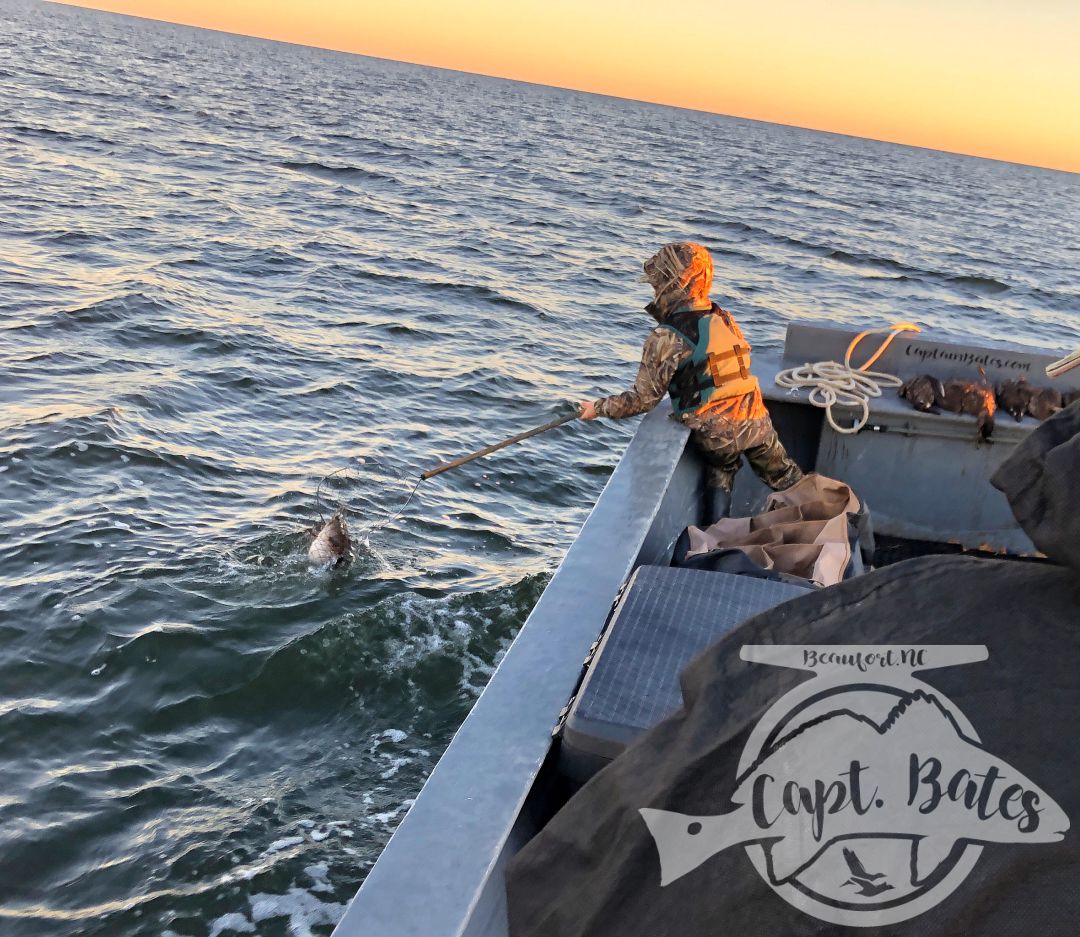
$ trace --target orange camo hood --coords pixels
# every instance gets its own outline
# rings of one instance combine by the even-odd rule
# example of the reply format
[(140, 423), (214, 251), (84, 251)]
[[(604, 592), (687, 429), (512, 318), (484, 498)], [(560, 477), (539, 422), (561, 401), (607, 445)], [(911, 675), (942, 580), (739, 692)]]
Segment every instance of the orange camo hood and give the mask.
[(655, 311), (659, 318), (664, 318), (672, 311), (685, 304), (700, 304), (708, 301), (713, 277), (713, 262), (710, 253), (703, 245), (691, 242), (674, 242), (665, 245), (644, 263), (644, 280), (652, 285), (655, 293)]

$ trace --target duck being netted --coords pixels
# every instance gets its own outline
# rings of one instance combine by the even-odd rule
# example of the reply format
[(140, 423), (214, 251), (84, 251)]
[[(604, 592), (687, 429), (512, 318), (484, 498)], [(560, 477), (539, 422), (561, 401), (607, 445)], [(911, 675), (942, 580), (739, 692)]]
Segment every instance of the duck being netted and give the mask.
[(402, 514), (420, 482), (408, 479), (402, 471), (374, 457), (358, 457), (353, 465), (336, 470), (323, 478), (316, 489), (316, 510), (319, 518), (305, 531), (312, 540), (307, 551), (310, 565), (325, 568), (335, 568), (348, 564), (354, 557), (357, 544), (366, 541), (367, 535), (386, 526)]
[[(399, 468), (373, 456), (357, 457), (354, 464), (337, 470), (324, 477), (316, 489), (316, 507), (320, 520), (307, 530), (312, 539), (308, 555), (313, 565), (335, 567), (347, 563), (352, 557), (357, 535), (350, 531), (345, 515), (363, 518), (365, 522), (359, 531), (364, 537), (387, 526), (403, 514), (422, 482), (500, 450), (579, 419), (579, 410), (571, 404), (571, 410), (544, 423), (452, 460), (435, 466), (411, 478)], [(325, 488), (328, 498), (331, 492), (341, 494), (337, 508), (326, 519), (322, 495)]]

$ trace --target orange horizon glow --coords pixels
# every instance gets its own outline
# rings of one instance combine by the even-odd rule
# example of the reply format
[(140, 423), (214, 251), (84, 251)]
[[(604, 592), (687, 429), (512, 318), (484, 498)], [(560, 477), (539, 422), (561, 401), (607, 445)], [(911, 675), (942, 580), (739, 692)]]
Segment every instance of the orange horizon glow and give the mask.
[(637, 0), (402, 0), (394, 4), (365, 4), (350, 0), (228, 0), (64, 0), (71, 5), (327, 49), (487, 75), (1072, 172), (1080, 173), (1080, 61), (1074, 37), (1080, 34), (1080, 5), (1063, 0), (831, 0), (827, 6), (796, 0), (726, 7), (715, 0), (687, 0), (669, 7)]

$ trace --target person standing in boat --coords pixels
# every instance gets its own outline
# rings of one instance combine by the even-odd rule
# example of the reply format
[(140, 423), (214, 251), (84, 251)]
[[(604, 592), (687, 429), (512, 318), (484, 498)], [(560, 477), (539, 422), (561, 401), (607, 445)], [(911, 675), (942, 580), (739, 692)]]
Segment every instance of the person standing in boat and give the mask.
[(728, 515), (735, 476), (744, 453), (756, 474), (774, 490), (784, 490), (799, 481), (803, 474), (781, 444), (765, 407), (757, 380), (750, 373), (750, 347), (734, 318), (710, 299), (714, 265), (707, 248), (695, 243), (678, 242), (665, 245), (644, 264), (644, 281), (652, 285), (655, 299), (645, 309), (659, 324), (645, 340), (640, 368), (632, 390), (580, 404), (580, 418), (589, 420), (601, 417), (624, 419), (651, 410), (668, 392), (677, 418), (688, 426), (707, 463), (707, 501), (710, 523)]

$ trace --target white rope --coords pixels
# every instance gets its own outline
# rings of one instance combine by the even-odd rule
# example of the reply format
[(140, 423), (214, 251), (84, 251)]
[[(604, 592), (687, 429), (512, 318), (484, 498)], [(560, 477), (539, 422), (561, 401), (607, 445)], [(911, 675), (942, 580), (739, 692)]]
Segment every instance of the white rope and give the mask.
[[(901, 378), (882, 372), (858, 371), (836, 361), (823, 361), (785, 370), (776, 375), (776, 385), (787, 388), (810, 389), (809, 402), (813, 405), (825, 409), (827, 422), (836, 431), (843, 434), (853, 434), (859, 432), (869, 420), (869, 399), (881, 397), (883, 387), (900, 387), (902, 382)], [(833, 417), (832, 408), (836, 405), (861, 408), (861, 414), (852, 427), (841, 427)]]
[[(777, 374), (775, 382), (778, 386), (791, 389), (809, 389), (809, 403), (825, 410), (828, 423), (837, 433), (854, 434), (859, 432), (869, 420), (869, 401), (882, 395), (883, 389), (900, 387), (904, 381), (889, 373), (866, 370), (867, 366), (877, 360), (891, 341), (902, 331), (918, 331), (918, 327), (903, 323), (891, 328), (863, 331), (848, 347), (844, 362), (824, 361), (783, 370)], [(861, 368), (851, 368), (851, 356), (859, 342), (868, 335), (889, 332), (889, 336)], [(832, 410), (836, 405), (861, 409), (861, 414), (851, 427), (842, 427), (835, 421)]]

